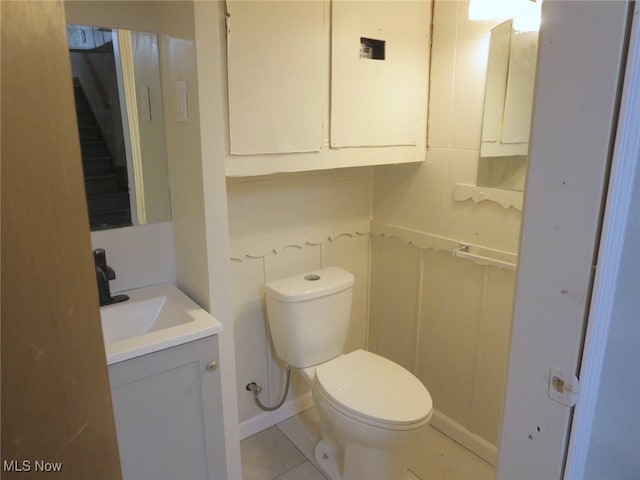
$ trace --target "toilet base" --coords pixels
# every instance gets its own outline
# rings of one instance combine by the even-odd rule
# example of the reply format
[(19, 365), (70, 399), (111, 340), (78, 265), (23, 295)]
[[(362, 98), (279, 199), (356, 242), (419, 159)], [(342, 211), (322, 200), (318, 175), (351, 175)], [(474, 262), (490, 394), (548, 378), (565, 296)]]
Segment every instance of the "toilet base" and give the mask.
[(339, 472), (337, 460), (335, 454), (323, 440), (321, 440), (314, 446), (314, 458), (317, 466), (325, 477), (326, 477), (330, 480), (342, 480)]
[[(338, 465), (336, 454), (324, 440), (320, 440), (314, 447), (314, 457), (316, 465), (324, 476), (331, 480), (346, 480), (341, 476)], [(403, 479), (411, 480), (415, 478), (407, 471)]]

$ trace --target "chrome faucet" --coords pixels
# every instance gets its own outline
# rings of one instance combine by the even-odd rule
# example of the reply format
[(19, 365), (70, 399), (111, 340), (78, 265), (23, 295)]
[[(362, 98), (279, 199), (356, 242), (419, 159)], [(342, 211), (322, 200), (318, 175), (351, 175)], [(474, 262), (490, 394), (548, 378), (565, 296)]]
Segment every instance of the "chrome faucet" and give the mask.
[(109, 281), (116, 278), (115, 272), (106, 262), (106, 253), (104, 249), (100, 248), (93, 250), (96, 273), (98, 291), (99, 295), (100, 306), (104, 306), (125, 301), (130, 298), (126, 295), (119, 295), (111, 296)]

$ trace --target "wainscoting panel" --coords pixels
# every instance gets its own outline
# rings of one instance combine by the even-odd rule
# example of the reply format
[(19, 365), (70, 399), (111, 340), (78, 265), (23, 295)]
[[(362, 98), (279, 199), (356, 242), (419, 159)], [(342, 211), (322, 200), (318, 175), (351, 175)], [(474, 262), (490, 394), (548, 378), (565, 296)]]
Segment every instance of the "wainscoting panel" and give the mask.
[(453, 256), (451, 251), (460, 242), (379, 224), (374, 226), (371, 240), (372, 250), (371, 306), (369, 334), (371, 350), (401, 364), (416, 374), (429, 390), (436, 410), (431, 424), (491, 463), (495, 463), (507, 370), (508, 350), (515, 284), (515, 272), (486, 265)]
[(483, 267), (485, 272), (483, 304), (478, 341), (472, 416), (470, 430), (493, 444), (497, 446), (507, 377), (509, 345), (515, 286), (515, 272), (487, 267)]
[(417, 375), (429, 389), (436, 409), (464, 425), (470, 425), (472, 405), (469, 400), (473, 395), (476, 354), (483, 290), (483, 268), (466, 260), (459, 259), (448, 253), (424, 250), (424, 273), (423, 277), (421, 323)]
[(420, 250), (397, 238), (383, 238), (380, 242), (376, 242), (372, 272), (371, 316), (372, 327), (371, 350), (388, 358), (414, 372), (415, 354), (414, 340), (416, 336), (420, 273)]
[(322, 262), (324, 267), (333, 266), (338, 266), (354, 274), (355, 278), (353, 294), (351, 320), (345, 348), (345, 352), (366, 348), (368, 343), (367, 339), (369, 308), (369, 235), (344, 235), (322, 244)]

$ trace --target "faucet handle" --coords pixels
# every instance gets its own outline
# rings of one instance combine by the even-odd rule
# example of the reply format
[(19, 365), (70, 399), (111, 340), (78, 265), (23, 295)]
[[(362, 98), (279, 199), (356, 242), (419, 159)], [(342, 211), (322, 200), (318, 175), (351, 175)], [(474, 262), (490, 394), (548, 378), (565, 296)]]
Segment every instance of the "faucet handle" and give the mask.
[(98, 266), (106, 266), (106, 253), (104, 249), (102, 248), (98, 248), (93, 250), (94, 260), (95, 265)]

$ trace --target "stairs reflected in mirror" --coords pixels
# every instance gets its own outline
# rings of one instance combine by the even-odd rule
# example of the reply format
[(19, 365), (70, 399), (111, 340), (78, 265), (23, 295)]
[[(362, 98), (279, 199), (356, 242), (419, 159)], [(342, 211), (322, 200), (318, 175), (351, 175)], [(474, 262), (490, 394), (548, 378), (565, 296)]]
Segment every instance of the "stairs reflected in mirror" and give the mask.
[(90, 230), (98, 230), (132, 225), (131, 219), (130, 204), (126, 169), (116, 167), (83, 87), (78, 78), (73, 77), (74, 94), (86, 193), (89, 216)]

